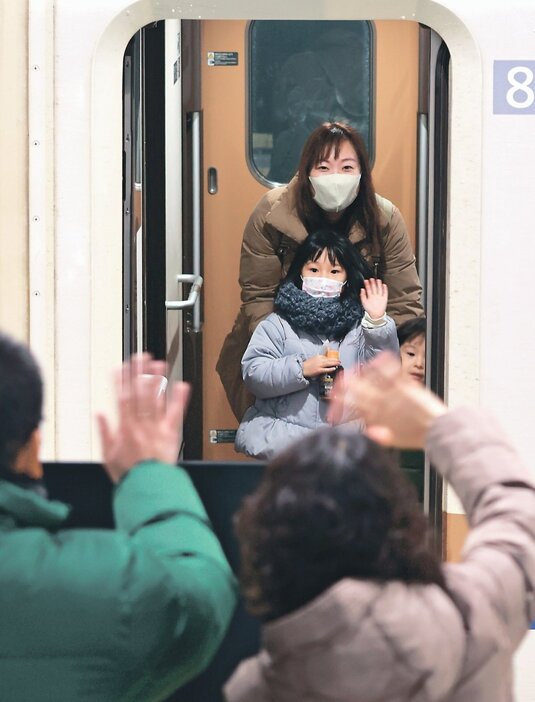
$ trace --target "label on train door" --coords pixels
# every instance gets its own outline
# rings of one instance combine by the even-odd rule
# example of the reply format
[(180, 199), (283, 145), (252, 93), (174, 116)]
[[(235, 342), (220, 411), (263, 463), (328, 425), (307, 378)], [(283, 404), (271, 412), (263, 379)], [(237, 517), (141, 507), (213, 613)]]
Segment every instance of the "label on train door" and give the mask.
[(207, 62), (208, 66), (238, 66), (238, 51), (228, 51), (224, 52), (220, 51), (207, 51)]
[(530, 115), (535, 114), (535, 60), (494, 60), (493, 96), (493, 114), (513, 114)]

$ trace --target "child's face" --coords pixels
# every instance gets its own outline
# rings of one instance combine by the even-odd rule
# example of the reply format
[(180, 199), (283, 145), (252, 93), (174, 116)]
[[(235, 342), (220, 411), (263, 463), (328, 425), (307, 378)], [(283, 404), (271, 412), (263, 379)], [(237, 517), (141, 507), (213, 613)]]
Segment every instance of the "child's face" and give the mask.
[(425, 379), (425, 335), (421, 334), (403, 343), (400, 348), (401, 362), (403, 373), (423, 384)]
[(334, 265), (330, 262), (328, 254), (326, 249), (324, 249), (316, 261), (308, 261), (303, 267), (301, 271), (301, 277), (321, 277), (336, 280), (342, 283), (348, 278), (345, 270), (336, 260)]

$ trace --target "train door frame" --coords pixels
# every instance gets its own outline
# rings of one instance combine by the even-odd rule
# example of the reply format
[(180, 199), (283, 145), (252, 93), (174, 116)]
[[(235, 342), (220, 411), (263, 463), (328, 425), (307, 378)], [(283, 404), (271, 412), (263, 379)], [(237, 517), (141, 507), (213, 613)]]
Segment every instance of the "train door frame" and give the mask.
[[(448, 147), (450, 60), (448, 48), (439, 35), (428, 27), (420, 25), (420, 36), (418, 129), (417, 240), (417, 255), (418, 267), (423, 289), (422, 299), (427, 318), (426, 369), (426, 384), (441, 397), (445, 395), (446, 341), (446, 306), (445, 301), (448, 242), (447, 236), (448, 206)], [(440, 553), (445, 549), (443, 514), (445, 487), (443, 480), (433, 469), (426, 457), (424, 483), (424, 508), (433, 526), (434, 549)]]
[[(125, 202), (124, 279), (124, 357), (129, 356), (137, 337), (142, 336), (141, 345), (137, 342), (137, 350), (147, 349), (164, 358), (165, 321), (162, 317), (163, 293), (158, 294), (163, 284), (163, 260), (166, 243), (163, 238), (157, 239), (157, 231), (163, 231), (163, 215), (170, 205), (170, 197), (162, 198), (164, 184), (167, 189), (168, 166), (163, 167), (167, 152), (167, 136), (164, 144), (161, 135), (172, 133), (174, 125), (164, 113), (163, 101), (167, 107), (169, 100), (163, 94), (164, 87), (163, 76), (165, 68), (161, 48), (158, 54), (158, 39), (149, 41), (147, 37), (160, 33), (159, 43), (163, 45), (163, 21), (145, 27), (134, 35), (125, 54), (125, 91), (130, 87), (126, 76), (139, 53), (143, 58), (143, 83), (148, 88), (139, 90), (134, 83), (131, 94), (142, 93), (136, 98), (144, 107), (132, 106), (127, 91), (124, 100), (124, 114), (128, 130), (125, 136), (125, 182), (130, 181), (133, 160), (130, 154), (132, 147), (140, 138), (137, 133), (143, 131), (143, 177), (136, 178), (143, 181), (143, 234), (139, 237), (144, 243), (142, 284), (143, 290), (142, 303), (137, 306), (143, 309), (143, 334), (136, 333), (135, 299), (132, 285), (129, 279), (136, 280), (135, 259), (131, 254), (132, 240), (141, 232), (131, 232), (132, 200)], [(226, 320), (226, 333), (230, 328), (239, 302), (237, 260), (235, 255), (231, 262), (224, 260), (226, 250), (214, 250), (223, 239), (229, 248), (231, 240), (237, 252), (239, 243), (235, 238), (234, 231), (238, 237), (243, 225), (234, 221), (231, 230), (222, 230), (213, 242), (209, 230), (203, 233), (203, 249), (211, 250), (211, 260), (195, 263), (194, 243), (196, 239), (189, 233), (195, 229), (195, 187), (202, 206), (202, 167), (195, 174), (193, 153), (196, 141), (201, 139), (200, 158), (213, 147), (214, 115), (221, 129), (219, 110), (213, 108), (220, 105), (229, 86), (226, 75), (222, 77), (217, 70), (219, 90), (216, 105), (210, 102), (208, 95), (213, 95), (215, 71), (202, 65), (206, 50), (201, 48), (200, 35), (207, 31), (200, 20), (186, 20), (182, 22), (181, 35), (183, 66), (180, 72), (183, 85), (183, 159), (184, 183), (182, 194), (184, 241), (184, 270), (206, 267), (209, 283), (213, 285), (222, 267), (230, 266), (234, 296), (227, 308), (232, 316)], [(373, 72), (379, 74), (370, 79), (373, 93), (379, 90), (379, 78), (389, 100), (403, 106), (399, 118), (404, 127), (401, 143), (397, 143), (383, 124), (376, 124), (372, 118), (372, 131), (381, 135), (378, 161), (381, 166), (374, 175), (377, 190), (390, 198), (401, 208), (410, 230), (414, 236), (414, 203), (410, 201), (415, 192), (415, 182), (412, 170), (415, 166), (414, 108), (412, 101), (416, 99), (417, 73), (410, 67), (411, 74), (403, 89), (397, 87), (403, 74), (398, 64), (414, 61), (416, 44), (410, 38), (418, 35), (418, 23), (406, 23), (399, 21), (380, 23), (381, 42), (375, 40), (380, 31), (375, 23), (366, 22), (373, 37)], [(203, 411), (202, 383), (213, 389), (213, 379), (206, 373), (215, 375), (213, 298), (208, 297), (204, 301), (212, 323), (206, 331), (212, 344), (207, 367), (205, 358), (200, 355), (209, 346), (203, 333), (186, 312), (182, 338), (184, 349), (184, 378), (192, 382), (193, 392), (188, 414), (184, 458), (200, 459), (203, 455), (211, 459), (221, 460), (229, 457), (214, 454), (206, 426), (228, 426), (226, 418), (214, 421), (213, 415), (221, 397), (215, 389), (212, 395), (217, 401), (210, 406), (210, 395), (205, 406), (205, 421), (201, 422)], [(250, 36), (252, 21), (207, 21), (211, 28), (211, 41), (221, 45), (232, 45), (239, 51), (240, 63), (247, 79), (233, 73), (231, 84), (235, 90), (239, 84), (242, 95), (233, 95), (233, 102), (239, 115), (245, 104), (245, 115), (250, 109)], [(258, 178), (251, 166), (249, 149), (245, 149), (245, 159), (242, 153), (243, 143), (232, 143), (231, 133), (223, 141), (233, 145), (226, 152), (226, 162), (242, 158), (243, 170), (237, 169), (233, 176), (234, 181), (240, 174), (257, 185)], [(244, 225), (248, 214), (264, 190), (253, 194), (253, 199), (248, 203), (243, 188), (228, 189), (228, 181), (224, 179), (227, 197), (233, 205), (225, 209), (233, 212), (239, 208), (232, 196), (247, 203), (240, 211)], [(400, 172), (405, 175), (396, 182), (383, 181), (392, 168), (385, 169), (385, 163), (396, 161)], [(247, 130), (249, 119), (245, 118), (245, 133), (241, 134), (235, 115), (232, 119), (232, 134), (239, 133), (244, 143), (251, 138)], [(388, 51), (393, 52), (392, 39), (395, 35), (400, 41), (394, 61)], [(142, 114), (142, 125), (130, 117), (128, 111)], [(243, 34), (235, 29), (229, 36), (227, 28), (243, 25)], [(408, 183), (396, 194), (389, 191), (404, 182)], [(212, 93), (203, 83), (201, 96), (201, 81), (208, 78)], [(211, 138), (207, 138), (203, 126), (208, 122)], [(379, 44), (381, 60), (376, 56), (375, 42)], [(200, 123), (200, 129), (195, 130), (194, 119)], [(266, 180), (264, 186), (273, 187), (274, 183)], [(389, 114), (390, 110), (381, 109), (381, 115)], [(129, 194), (133, 188), (126, 186), (125, 193)], [(219, 152), (219, 165), (223, 166), (222, 157)], [(217, 306), (221, 308), (221, 299), (218, 295)], [(373, 100), (373, 117), (377, 105)], [(201, 357), (203, 374), (199, 373)], [(197, 238), (201, 237), (199, 222)], [(139, 70), (134, 70), (134, 77), (139, 75)], [(212, 416), (211, 421), (205, 422), (208, 415)], [(397, 58), (401, 51), (403, 61)], [(166, 80), (165, 91), (170, 86)], [(213, 260), (218, 262), (214, 270)], [(213, 227), (213, 216), (210, 221)], [(233, 416), (230, 425), (235, 421)]]
[[(191, 153), (183, 158), (182, 84), (181, 55), (183, 40), (183, 29), (180, 19), (156, 21), (144, 27), (133, 36), (125, 51), (123, 91), (124, 148), (123, 321), (123, 358), (128, 358), (135, 352), (149, 351), (157, 358), (167, 360), (167, 375), (170, 381), (185, 380), (195, 385), (195, 362), (184, 363), (184, 345), (198, 327), (200, 278), (196, 277), (200, 271), (200, 252), (190, 260), (190, 246), (183, 246), (183, 191), (191, 188), (183, 188), (183, 160), (187, 175), (191, 176)], [(189, 448), (193, 437), (192, 410), (198, 402), (193, 396), (184, 433)], [(193, 308), (191, 298), (183, 301), (184, 285), (188, 285), (187, 292), (195, 291)], [(190, 184), (191, 178), (185, 177), (184, 182)]]
[[(162, 0), (157, 6), (148, 0), (132, 4), (124, 0), (114, 0), (91, 15), (91, 25), (84, 24), (84, 54), (76, 57), (81, 61), (92, 60), (88, 86), (90, 94), (90, 116), (76, 113), (78, 134), (86, 130), (87, 159), (88, 180), (73, 184), (60, 174), (69, 172), (60, 156), (57, 165), (60, 176), (57, 186), (63, 200), (84, 198), (90, 210), (90, 226), (81, 233), (81, 245), (90, 251), (91, 275), (88, 294), (82, 301), (74, 328), (88, 345), (88, 373), (78, 380), (82, 390), (76, 413), (72, 411), (64, 378), (58, 376), (57, 421), (61, 425), (60, 444), (68, 429), (89, 438), (90, 451), (79, 458), (99, 456), (98, 439), (92, 429), (92, 415), (96, 409), (108, 408), (112, 402), (112, 389), (108, 378), (109, 370), (121, 360), (122, 350), (121, 292), (122, 287), (120, 239), (116, 235), (121, 228), (122, 161), (121, 157), (122, 65), (124, 50), (132, 35), (141, 27), (156, 20), (176, 17), (177, 13), (184, 19), (229, 19), (239, 16), (250, 18), (319, 18), (333, 16), (345, 19), (400, 19), (410, 19), (431, 26), (442, 38), (451, 51), (451, 135), (448, 238), (450, 255), (457, 263), (448, 270), (449, 301), (446, 332), (447, 392), (449, 401), (477, 403), (479, 390), (479, 309), (476, 302), (467, 313), (463, 301), (468, 294), (477, 301), (479, 285), (481, 145), (472, 130), (481, 126), (482, 66), (476, 41), (463, 21), (449, 9), (428, 0), (420, 2), (416, 13), (411, 2), (397, 2), (394, 9), (389, 0), (365, 1), (328, 13), (321, 1), (265, 4), (258, 0), (244, 4), (235, 0), (219, 0), (201, 15), (195, 6), (183, 7), (170, 0)], [(56, 352), (71, 362), (78, 357), (79, 348), (60, 334), (56, 342)], [(57, 218), (56, 250), (61, 251), (72, 230), (70, 223), (60, 212)], [(61, 75), (58, 87), (63, 92), (80, 90), (80, 74)], [(57, 306), (59, 320), (63, 309), (70, 303), (68, 286), (63, 282)], [(61, 54), (67, 41), (65, 21), (56, 36)], [(65, 120), (65, 111), (74, 109), (59, 102), (55, 117)], [(68, 42), (72, 47), (78, 35), (71, 27)], [(61, 254), (55, 264), (69, 268)], [(57, 130), (61, 153), (65, 136)], [(464, 206), (468, 199), (471, 205), (469, 213)], [(469, 328), (470, 333), (458, 333)]]

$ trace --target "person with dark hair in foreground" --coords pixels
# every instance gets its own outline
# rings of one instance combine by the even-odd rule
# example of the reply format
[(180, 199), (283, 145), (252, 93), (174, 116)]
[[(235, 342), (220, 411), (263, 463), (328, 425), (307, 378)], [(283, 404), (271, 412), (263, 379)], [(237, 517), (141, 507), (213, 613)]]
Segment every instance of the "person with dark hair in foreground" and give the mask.
[(113, 496), (116, 530), (66, 529), (70, 506), (46, 500), (40, 480), (39, 431), (42, 409), (42, 383), (38, 367), (29, 350), (0, 333), (0, 697), (3, 702), (50, 700), (57, 702), (160, 701), (207, 666), (226, 632), (236, 601), (234, 578), (199, 498), (186, 472), (174, 465), (180, 448), (182, 423), (189, 388), (181, 382), (174, 387), (168, 401), (157, 392), (165, 364), (141, 356), (124, 366), (117, 376), (118, 426), (113, 430), (104, 416), (99, 418), (105, 467), (116, 488)]
[[(333, 400), (333, 420), (349, 414), (366, 422), (367, 436), (346, 425), (318, 430), (276, 458), (256, 492), (246, 500), (236, 520), (243, 560), (242, 587), (249, 609), (263, 621), (263, 651), (241, 664), (224, 689), (227, 702), (390, 702), (509, 702), (512, 698), (512, 656), (535, 615), (535, 483), (493, 418), (476, 408), (448, 410), (436, 396), (401, 373), (398, 360), (382, 355), (363, 369), (360, 376), (346, 377)], [(436, 469), (453, 485), (465, 508), (471, 529), (459, 564), (442, 564), (428, 546), (426, 521), (417, 504), (415, 492), (376, 441), (390, 447), (412, 448), (425, 446)]]

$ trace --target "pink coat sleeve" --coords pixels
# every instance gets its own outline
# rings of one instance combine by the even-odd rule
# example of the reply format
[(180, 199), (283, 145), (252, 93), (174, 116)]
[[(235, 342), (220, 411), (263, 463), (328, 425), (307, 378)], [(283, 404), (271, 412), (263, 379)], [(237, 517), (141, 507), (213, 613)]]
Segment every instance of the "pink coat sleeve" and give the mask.
[(261, 658), (268, 655), (263, 650), (260, 655), (243, 661), (238, 667), (229, 681), (223, 689), (225, 702), (248, 702), (253, 699), (256, 702), (271, 702), (262, 672)]
[(459, 409), (448, 413), (436, 421), (429, 433), (426, 446), (433, 464), (452, 485), (463, 505), (470, 525), (470, 531), (459, 564), (450, 564), (445, 567), (448, 584), (455, 596), (462, 601), (472, 630), (480, 632), (479, 639), (485, 635), (505, 646), (515, 649), (535, 617), (535, 485), (531, 473), (523, 464), (515, 450), (504, 436), (498, 424), (491, 416), (476, 409)]

